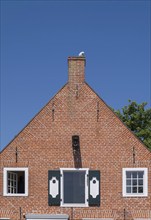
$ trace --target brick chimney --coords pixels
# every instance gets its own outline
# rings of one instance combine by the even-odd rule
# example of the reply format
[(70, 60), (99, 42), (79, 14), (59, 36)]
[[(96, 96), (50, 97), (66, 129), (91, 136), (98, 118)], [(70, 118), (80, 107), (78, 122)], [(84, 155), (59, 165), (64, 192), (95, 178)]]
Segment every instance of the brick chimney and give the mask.
[(85, 57), (81, 56), (77, 56), (79, 57), (68, 57), (68, 81), (74, 88), (77, 85), (79, 85), (85, 82), (85, 64), (86, 62)]

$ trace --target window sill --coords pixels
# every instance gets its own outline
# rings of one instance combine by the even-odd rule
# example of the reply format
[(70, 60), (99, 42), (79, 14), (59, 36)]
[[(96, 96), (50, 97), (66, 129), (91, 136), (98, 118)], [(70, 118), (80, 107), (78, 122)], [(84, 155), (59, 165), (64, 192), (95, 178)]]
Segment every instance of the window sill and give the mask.
[(61, 204), (60, 207), (80, 207), (78, 208), (83, 207), (89, 207), (88, 204)]
[(10, 220), (10, 218), (0, 218), (0, 220)]
[(10, 197), (27, 197), (29, 195), (27, 194), (6, 194), (2, 195), (4, 196), (7, 197), (5, 196)]
[(141, 198), (139, 197), (145, 198), (143, 197), (148, 197), (148, 195), (138, 195), (134, 194), (136, 195), (130, 194), (132, 195), (123, 195), (123, 197), (129, 197), (127, 198), (131, 197), (134, 198), (138, 197)]

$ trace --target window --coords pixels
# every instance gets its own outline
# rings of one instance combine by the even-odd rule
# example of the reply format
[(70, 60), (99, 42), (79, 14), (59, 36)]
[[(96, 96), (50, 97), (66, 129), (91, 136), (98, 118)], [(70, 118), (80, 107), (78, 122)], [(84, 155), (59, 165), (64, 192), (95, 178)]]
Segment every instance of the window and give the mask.
[(88, 169), (61, 169), (61, 178), (62, 176), (61, 183), (61, 206), (73, 206), (80, 206), (80, 207), (84, 206), (88, 206), (88, 181), (87, 177), (88, 173)]
[(28, 168), (4, 168), (4, 176), (3, 181), (4, 179), (3, 186), (3, 192), (4, 196), (28, 196)]
[(140, 196), (147, 196), (148, 194), (148, 186), (147, 188), (148, 180), (148, 172), (147, 168), (123, 168), (123, 196), (137, 197)]
[(100, 206), (100, 171), (98, 170), (90, 170), (87, 168), (82, 168), (78, 169), (74, 168), (62, 168), (59, 170), (49, 170), (48, 173), (48, 204), (51, 206), (73, 207), (79, 207), (96, 206)]

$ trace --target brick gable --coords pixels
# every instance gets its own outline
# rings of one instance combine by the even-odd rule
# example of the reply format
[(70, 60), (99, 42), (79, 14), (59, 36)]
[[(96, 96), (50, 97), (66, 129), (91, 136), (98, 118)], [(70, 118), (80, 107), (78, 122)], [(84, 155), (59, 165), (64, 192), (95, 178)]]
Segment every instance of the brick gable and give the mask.
[[(85, 58), (76, 58), (74, 61), (74, 67), (76, 70), (77, 59), (81, 66), (82, 72), (82, 76), (79, 77), (80, 71), (76, 77), (71, 75), (69, 81), (44, 107), (28, 124), (6, 148), (1, 152), (0, 195), (1, 208), (0, 209), (1, 216), (10, 217), (15, 220), (20, 218), (19, 211), (21, 207), (23, 213), (48, 214), (67, 214), (74, 219), (91, 218), (103, 218), (124, 219), (124, 211), (128, 217), (125, 219), (142, 218), (150, 218), (151, 202), (151, 153), (131, 132), (120, 120), (105, 103), (85, 82), (83, 68), (85, 64)], [(79, 135), (80, 139), (80, 149), (81, 163), (83, 168), (87, 168), (95, 170), (100, 170), (101, 174), (101, 203), (100, 207), (79, 208), (65, 208), (52, 206), (48, 206), (48, 170), (56, 170), (60, 168), (74, 168), (76, 163), (72, 146), (72, 135)], [(122, 168), (145, 167), (149, 169), (148, 197), (140, 198), (123, 198), (122, 193)], [(29, 167), (29, 196), (24, 198), (20, 197), (3, 197), (3, 181), (3, 167)], [(16, 146), (18, 153), (18, 159), (16, 164)], [(69, 58), (70, 62), (72, 62), (72, 58)], [(134, 149), (135, 151), (135, 161), (134, 158)]]

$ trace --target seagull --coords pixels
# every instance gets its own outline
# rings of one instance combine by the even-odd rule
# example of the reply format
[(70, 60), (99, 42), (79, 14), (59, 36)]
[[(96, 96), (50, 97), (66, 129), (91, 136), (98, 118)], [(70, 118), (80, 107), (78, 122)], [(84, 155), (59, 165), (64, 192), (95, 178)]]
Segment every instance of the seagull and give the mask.
[(85, 55), (85, 53), (83, 51), (79, 53), (79, 57), (84, 57)]

